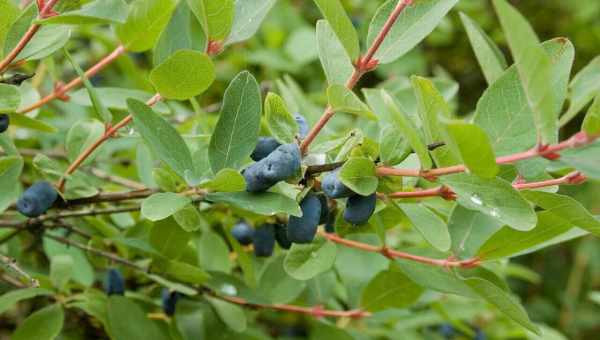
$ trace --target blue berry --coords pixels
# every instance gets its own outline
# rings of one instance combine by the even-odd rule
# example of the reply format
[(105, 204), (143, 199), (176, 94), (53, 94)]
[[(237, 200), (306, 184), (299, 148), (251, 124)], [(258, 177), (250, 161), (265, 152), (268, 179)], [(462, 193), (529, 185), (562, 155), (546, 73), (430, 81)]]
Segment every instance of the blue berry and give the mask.
[(244, 177), (246, 184), (246, 190), (249, 192), (261, 192), (265, 191), (277, 183), (278, 182), (264, 177), (263, 169), (263, 165), (260, 161), (249, 166), (243, 170), (242, 174)]
[(301, 157), (298, 145), (294, 143), (282, 145), (278, 147), (266, 157), (246, 168), (243, 173), (246, 183), (246, 190), (249, 192), (260, 192), (265, 191), (280, 181), (289, 179), (299, 174), (301, 165)]
[(373, 213), (375, 209), (376, 203), (376, 194), (374, 193), (368, 196), (355, 195), (347, 199), (346, 207), (344, 213), (344, 219), (348, 222), (355, 225), (359, 225), (367, 222)]
[(163, 311), (166, 315), (171, 316), (175, 314), (176, 306), (178, 300), (180, 296), (180, 294), (176, 291), (172, 291), (166, 288), (163, 288), (161, 295), (162, 307)]
[(294, 113), (294, 118), (298, 126), (299, 130), (298, 134), (300, 138), (305, 138), (309, 131), (308, 123), (307, 122), (305, 117), (299, 113)]
[(281, 145), (275, 138), (271, 137), (259, 137), (257, 144), (254, 150), (250, 156), (251, 159), (255, 161), (259, 161), (267, 156), (271, 153), (278, 147)]
[(318, 227), (321, 214), (321, 203), (318, 197), (313, 194), (308, 194), (302, 201), (300, 205), (303, 215), (300, 217), (290, 216), (288, 222), (287, 231), (289, 240), (294, 243), (311, 243), (315, 236), (317, 228)]
[(335, 225), (336, 213), (334, 210), (330, 210), (327, 220), (325, 223), (325, 227), (324, 228), (326, 233), (335, 233)]
[(241, 221), (235, 224), (231, 230), (232, 235), (240, 244), (244, 245), (248, 245), (252, 243), (254, 233), (254, 229), (244, 221)]
[(321, 206), (321, 213), (319, 221), (319, 224), (325, 224), (327, 221), (329, 217), (329, 210), (328, 201), (326, 196), (322, 194), (317, 194), (317, 196), (320, 202)]
[(278, 224), (277, 226), (276, 224), (274, 231), (275, 239), (278, 245), (283, 249), (289, 249), (293, 243), (289, 240), (288, 236), (287, 231), (287, 226), (282, 224)]
[(487, 338), (485, 334), (481, 329), (476, 327), (475, 330), (476, 334), (475, 335), (474, 340), (486, 340)]
[(321, 184), (322, 190), (328, 197), (333, 198), (341, 198), (353, 196), (355, 193), (345, 185), (339, 180), (338, 176), (340, 169), (330, 172), (325, 175)]
[(19, 212), (24, 215), (30, 217), (37, 217), (45, 213), (53, 204), (56, 200), (58, 196), (57, 192), (51, 184), (47, 182), (37, 182), (26, 190), (19, 199), (16, 205)]
[(272, 255), (275, 243), (274, 230), (274, 226), (270, 224), (265, 224), (256, 229), (253, 236), (254, 252), (257, 257), (268, 257)]
[(10, 119), (8, 115), (6, 114), (0, 114), (0, 133), (1, 133), (5, 132), (8, 128), (10, 123)]
[(119, 270), (115, 268), (111, 268), (108, 272), (104, 285), (105, 292), (109, 295), (124, 295), (125, 289), (125, 285), (123, 276)]

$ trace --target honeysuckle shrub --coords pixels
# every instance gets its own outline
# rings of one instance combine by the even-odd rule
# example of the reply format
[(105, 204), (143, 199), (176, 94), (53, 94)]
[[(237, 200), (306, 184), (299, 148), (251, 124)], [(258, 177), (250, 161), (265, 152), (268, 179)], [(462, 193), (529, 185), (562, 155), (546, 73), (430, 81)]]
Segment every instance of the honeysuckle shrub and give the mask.
[(282, 338), (339, 339), (585, 339), (598, 333), (599, 276), (597, 198), (600, 163), (600, 73), (598, 18), (600, 8), (594, 0), (565, 4), (549, 0), (532, 9), (529, 4), (508, 1), (426, 0), (346, 1), (236, 0), (48, 0), (26, 1), (0, 0), (0, 335), (12, 339), (259, 339)]

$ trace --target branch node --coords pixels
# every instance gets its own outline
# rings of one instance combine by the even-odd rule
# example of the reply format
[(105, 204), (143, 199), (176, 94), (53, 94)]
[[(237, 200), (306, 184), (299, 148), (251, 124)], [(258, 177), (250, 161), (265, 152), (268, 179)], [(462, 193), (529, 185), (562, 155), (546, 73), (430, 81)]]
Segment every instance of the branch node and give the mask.
[(70, 96), (66, 94), (65, 87), (65, 83), (61, 81), (59, 81), (55, 84), (54, 88), (54, 92), (56, 96), (56, 98), (62, 101), (66, 101), (65, 102), (70, 100)]
[(394, 258), (393, 252), (391, 250), (388, 246), (382, 246), (380, 250), (380, 253), (387, 258), (391, 260), (395, 259)]
[(573, 185), (577, 185), (582, 184), (587, 181), (587, 176), (586, 176), (582, 173), (578, 171), (574, 171), (576, 172), (571, 173), (566, 176), (565, 177), (565, 183), (568, 184)]
[(440, 196), (445, 200), (449, 201), (453, 201), (457, 199), (457, 196), (455, 192), (447, 186), (445, 185), (444, 185), (440, 187)]

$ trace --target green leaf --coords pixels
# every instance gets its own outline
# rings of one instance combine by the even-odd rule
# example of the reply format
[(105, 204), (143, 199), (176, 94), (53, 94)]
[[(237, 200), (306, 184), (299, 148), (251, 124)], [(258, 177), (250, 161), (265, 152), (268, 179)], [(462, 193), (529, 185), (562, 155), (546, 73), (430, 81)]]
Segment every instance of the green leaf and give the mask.
[(536, 226), (533, 230), (524, 232), (505, 227), (501, 229), (482, 245), (477, 254), (477, 257), (485, 261), (490, 261), (512, 256), (527, 250), (554, 238), (555, 237), (564, 233), (571, 229), (573, 225), (568, 221), (551, 212), (547, 211), (538, 214), (538, 222)]
[(139, 339), (152, 340), (165, 339), (159, 329), (157, 323), (149, 319), (144, 311), (134, 302), (123, 296), (115, 295), (111, 295), (108, 300), (107, 307), (107, 330), (113, 339), (119, 340), (132, 339)]
[(359, 42), (357, 33), (351, 21), (339, 0), (314, 0), (324, 17), (328, 22), (343, 46), (347, 54), (351, 60), (357, 60), (359, 53)]
[[(451, 249), (453, 253), (461, 258), (470, 258), (474, 256), (482, 245), (495, 233), (502, 228), (503, 223), (478, 211), (468, 209), (458, 204), (456, 204), (449, 217), (448, 226), (452, 242)], [(482, 229), (481, 226), (487, 226)]]
[(298, 126), (292, 114), (289, 112), (284, 100), (277, 94), (270, 92), (266, 95), (264, 108), (266, 123), (271, 133), (276, 139), (282, 143), (289, 143), (294, 142), (296, 134), (298, 133)]
[(362, 308), (370, 311), (375, 312), (392, 308), (405, 308), (410, 306), (418, 300), (425, 289), (415, 283), (400, 271), (391, 269), (378, 273), (369, 283), (362, 292), (361, 303)]
[[(102, 98), (102, 102), (104, 106), (110, 109), (122, 111), (128, 110), (127, 103), (127, 99), (132, 98), (144, 102), (148, 101), (153, 95), (152, 93), (142, 91), (133, 89), (106, 87), (95, 88), (98, 97)], [(89, 107), (93, 106), (86, 89), (81, 89), (70, 93), (70, 101), (79, 105)], [(170, 113), (170, 109), (162, 102), (157, 102), (153, 107), (154, 110), (162, 114)]]
[(514, 189), (510, 183), (499, 178), (485, 179), (473, 175), (462, 173), (445, 176), (440, 179), (442, 183), (449, 186), (458, 196), (458, 202), (465, 207), (471, 209), (476, 210), (506, 224), (514, 229), (522, 231), (527, 231), (532, 229), (536, 226), (537, 218), (534, 211), (527, 201)]
[(212, 277), (207, 273), (197, 266), (184, 262), (160, 259), (155, 259), (153, 262), (154, 267), (153, 268), (177, 281), (194, 285), (203, 284)]
[[(101, 122), (94, 120), (90, 121), (78, 121), (70, 128), (67, 134), (65, 145), (67, 152), (67, 156), (70, 162), (72, 162), (86, 149), (104, 135), (105, 127)], [(89, 164), (94, 158), (96, 152), (95, 152), (82, 164)]]
[(560, 125), (561, 127), (565, 125), (581, 111), (597, 94), (600, 89), (600, 55), (591, 61), (576, 74), (569, 85), (569, 107), (567, 111), (560, 119)]
[(445, 252), (449, 250), (451, 245), (450, 235), (446, 223), (437, 215), (428, 208), (420, 204), (415, 204), (408, 203), (404, 204), (399, 204), (399, 206), (406, 215), (412, 224), (428, 243), (438, 250)]
[(540, 191), (529, 191), (529, 190), (522, 193), (523, 197), (540, 207), (569, 222), (574, 225), (583, 229), (597, 236), (600, 236), (600, 221), (589, 212), (586, 209), (583, 205), (571, 197), (563, 195)]
[(529, 106), (533, 112), (538, 137), (542, 143), (549, 144), (553, 143), (557, 140), (558, 118), (558, 112), (554, 107), (554, 94), (550, 86), (552, 75), (552, 64), (549, 57), (542, 47), (538, 38), (526, 19), (515, 9), (504, 0), (493, 0), (494, 4), (515, 62)]
[(246, 0), (244, 1), (235, 1), (235, 6), (233, 24), (229, 35), (225, 43), (227, 45), (246, 40), (253, 36), (258, 30), (264, 19), (276, 2), (276, 0)]
[(148, 146), (154, 153), (160, 159), (172, 168), (179, 176), (185, 177), (186, 171), (193, 171), (193, 164), (190, 152), (183, 139), (171, 124), (166, 121), (147, 105), (135, 99), (128, 99), (127, 104), (131, 113), (136, 128), (139, 132)]
[(161, 33), (168, 23), (177, 3), (177, 0), (136, 0), (130, 4), (129, 14), (125, 23), (117, 25), (116, 30), (117, 35), (121, 42), (129, 51), (136, 52), (140, 52), (148, 50), (154, 47)]
[(0, 213), (4, 212), (10, 205), (16, 201), (20, 192), (19, 178), (22, 171), (24, 163), (22, 157), (12, 156), (0, 158), (0, 186), (2, 190), (0, 194)]
[(127, 3), (122, 0), (96, 0), (83, 5), (80, 9), (75, 10), (62, 13), (60, 15), (51, 17), (38, 21), (39, 24), (69, 24), (73, 25), (96, 24), (121, 23), (125, 23), (129, 9)]
[(344, 184), (353, 191), (361, 195), (366, 196), (370, 195), (376, 191), (379, 181), (376, 175), (375, 166), (374, 162), (368, 158), (356, 157), (351, 157), (343, 165), (339, 173), (339, 178), (342, 182)]
[[(23, 9), (16, 19), (13, 18), (13, 20), (6, 23), (8, 25), (5, 37), (5, 40), (0, 47), (3, 47), (3, 53), (0, 53), (5, 56), (13, 50), (29, 28), (33, 20), (37, 17), (38, 13), (36, 4), (33, 3)], [(7, 11), (7, 15), (11, 14)]]
[(497, 79), (501, 77), (507, 67), (506, 59), (498, 47), (477, 23), (465, 14), (461, 12), (460, 17), (467, 34), (473, 50), (488, 84), (492, 85)]
[(232, 192), (230, 193), (209, 193), (206, 197), (207, 201), (212, 201), (218, 203), (224, 203), (229, 204), (250, 212), (261, 215), (273, 215), (279, 213), (284, 213), (296, 216), (301, 216), (302, 214), (300, 208), (295, 200), (292, 199), (277, 193), (269, 192), (258, 193), (238, 192)]
[(188, 0), (188, 5), (204, 29), (210, 41), (219, 41), (227, 38), (232, 28), (234, 15), (234, 0)]
[(162, 220), (154, 222), (154, 224), (150, 232), (149, 239), (151, 245), (166, 258), (171, 259), (176, 259), (182, 254), (191, 237), (191, 234), (185, 231), (177, 225), (173, 218), (167, 218)]
[(209, 159), (211, 167), (214, 173), (224, 168), (238, 168), (252, 152), (257, 142), (262, 107), (260, 88), (255, 78), (247, 71), (243, 71), (232, 80), (225, 92), (219, 119), (210, 140), (209, 153)]
[(215, 76), (214, 66), (210, 58), (204, 53), (191, 50), (178, 50), (166, 60), (152, 70), (150, 74), (150, 80), (162, 97), (169, 99), (186, 100), (198, 95), (206, 90), (213, 83)]
[(23, 288), (9, 291), (0, 296), (0, 314), (2, 314), (15, 306), (18, 302), (23, 300), (28, 299), (39, 296), (44, 296), (54, 294), (51, 290), (40, 288)]
[(58, 130), (53, 126), (43, 121), (37, 119), (31, 118), (25, 114), (17, 113), (8, 113), (10, 120), (11, 125), (22, 127), (37, 131), (49, 133), (56, 133)]
[(196, 240), (198, 256), (198, 262), (202, 267), (204, 269), (208, 271), (220, 271), (226, 273), (230, 273), (232, 268), (231, 262), (229, 258), (229, 249), (227, 245), (219, 235), (211, 231), (207, 231), (202, 233), (201, 237)]
[[(390, 63), (407, 53), (432, 32), (442, 19), (459, 0), (419, 0), (408, 6), (402, 11), (381, 45), (373, 57), (381, 63), (384, 64)], [(367, 46), (371, 46), (379, 34), (390, 15), (398, 4), (398, 0), (387, 0), (376, 12), (369, 26), (367, 41)]]
[(507, 316), (524, 327), (539, 335), (541, 334), (538, 327), (533, 324), (529, 318), (524, 308), (509, 294), (492, 283), (481, 278), (472, 277), (470, 278), (464, 279), (464, 282), (474, 291), (488, 302), (496, 307)]
[(19, 14), (19, 8), (10, 0), (0, 0), (0, 13), (3, 13), (2, 18), (0, 21), (0, 59), (4, 54), (1, 48), (5, 45), (6, 36), (10, 28), (13, 23), (17, 18)]
[(336, 248), (335, 244), (324, 239), (320, 238), (315, 240), (310, 244), (293, 244), (285, 257), (284, 266), (285, 271), (292, 277), (298, 280), (306, 281), (330, 269), (335, 262), (336, 252)]
[(582, 127), (582, 131), (583, 131), (590, 135), (596, 135), (600, 133), (600, 90), (592, 105), (589, 109), (584, 119)]
[(560, 163), (565, 164), (582, 172), (588, 177), (594, 179), (600, 179), (600, 141), (597, 141), (589, 145), (576, 149), (566, 150), (561, 153)]
[(246, 330), (247, 326), (247, 322), (246, 317), (244, 311), (241, 307), (237, 305), (217, 298), (209, 297), (205, 297), (212, 306), (219, 317), (229, 328), (236, 332), (242, 332)]
[(208, 181), (201, 184), (201, 187), (209, 189), (213, 191), (222, 192), (232, 192), (241, 191), (245, 190), (246, 185), (244, 177), (237, 171), (233, 169), (224, 168), (217, 173), (214, 178)]
[(0, 113), (6, 113), (15, 112), (19, 106), (21, 101), (21, 95), (19, 91), (18, 87), (11, 85), (4, 84), (0, 84)]
[(44, 58), (51, 55), (58, 50), (64, 47), (71, 35), (71, 30), (68, 26), (60, 25), (54, 25), (50, 26), (45, 26), (41, 27), (27, 45), (23, 49), (16, 58), (16, 60), (36, 60)]
[(404, 113), (404, 111), (399, 109), (394, 100), (385, 90), (381, 90), (381, 95), (385, 103), (387, 109), (396, 128), (404, 135), (408, 142), (419, 158), (421, 169), (430, 169), (433, 165), (433, 164), (429, 155), (429, 150), (419, 134), (419, 131), (411, 118)]
[(184, 231), (191, 232), (196, 231), (204, 227), (207, 228), (207, 223), (199, 212), (197, 208), (192, 204), (188, 204), (183, 208), (175, 213), (173, 216), (175, 220)]
[(153, 61), (154, 65), (158, 65), (165, 61), (170, 56), (178, 50), (189, 49), (202, 52), (206, 50), (207, 44), (207, 39), (202, 27), (187, 5), (185, 1), (180, 1), (173, 14), (168, 24), (161, 34), (155, 47), (153, 53)]
[(63, 326), (64, 318), (64, 312), (62, 306), (59, 304), (53, 304), (37, 311), (27, 317), (14, 332), (11, 336), (11, 339), (16, 340), (29, 340), (33, 339), (40, 340), (53, 340), (59, 335)]
[(72, 257), (65, 255), (58, 255), (53, 257), (52, 257), (50, 265), (50, 279), (54, 287), (60, 290), (64, 290), (66, 285), (72, 277), (72, 272), (74, 263)]
[(450, 147), (454, 148), (461, 157), (466, 167), (474, 174), (483, 178), (491, 178), (495, 177), (499, 170), (493, 150), (488, 137), (484, 130), (478, 126), (473, 124), (469, 124), (461, 121), (452, 120), (444, 123), (446, 132), (448, 136), (447, 140), (451, 142)]
[(331, 107), (335, 112), (344, 112), (364, 117), (373, 120), (377, 120), (377, 116), (373, 113), (367, 105), (360, 100), (356, 94), (341, 84), (333, 84), (328, 87), (327, 92), (328, 100)]
[(104, 106), (93, 86), (86, 76), (83, 70), (79, 66), (73, 59), (66, 49), (64, 51), (65, 55), (81, 79), (88, 93), (89, 98), (92, 105), (96, 114), (100, 119), (106, 123), (110, 123), (112, 120), (112, 115), (110, 111)]
[(474, 119), (474, 123), (482, 127), (489, 137), (492, 146), (497, 156), (503, 156), (530, 148), (536, 143), (536, 135), (531, 132), (531, 128), (534, 124), (533, 114), (527, 102), (523, 88), (520, 82), (516, 67), (511, 67), (486, 90), (478, 102)]
[(272, 303), (282, 304), (292, 302), (303, 291), (306, 286), (305, 282), (297, 280), (289, 276), (284, 269), (284, 256), (279, 256), (268, 263), (261, 274), (257, 290), (264, 293), (265, 297)]
[(341, 43), (338, 39), (330, 25), (326, 20), (319, 20), (316, 25), (317, 47), (320, 61), (326, 76), (328, 84), (345, 84), (352, 74), (354, 70), (354, 67), (350, 58), (346, 53)]
[[(440, 120), (445, 118), (450, 119), (450, 109), (444, 98), (436, 88), (434, 84), (431, 80), (422, 77), (412, 76), (411, 81), (417, 100), (417, 108), (423, 127), (425, 138), (425, 142), (429, 144), (441, 142), (443, 135)], [(446, 147), (442, 147), (430, 152), (438, 167), (454, 165), (460, 163), (456, 157), (452, 153), (450, 149)]]
[(156, 221), (161, 220), (173, 215), (178, 211), (182, 209), (192, 201), (188, 196), (183, 196), (170, 192), (164, 193), (156, 193), (147, 198), (142, 201), (141, 210), (141, 215), (146, 218), (152, 221)]
[(412, 151), (412, 149), (408, 142), (406, 137), (402, 134), (401, 130), (393, 126), (386, 126), (381, 131), (379, 140), (380, 158), (382, 163), (387, 166), (392, 166), (401, 163)]
[[(73, 261), (73, 265), (72, 280), (84, 286), (88, 287), (92, 285), (94, 281), (94, 270), (85, 253), (81, 250), (77, 248), (71, 247), (49, 238), (44, 238), (43, 243), (44, 252), (49, 259), (59, 255), (66, 255), (71, 257)], [(64, 235), (57, 231), (45, 231), (50, 232), (58, 236), (64, 237)]]

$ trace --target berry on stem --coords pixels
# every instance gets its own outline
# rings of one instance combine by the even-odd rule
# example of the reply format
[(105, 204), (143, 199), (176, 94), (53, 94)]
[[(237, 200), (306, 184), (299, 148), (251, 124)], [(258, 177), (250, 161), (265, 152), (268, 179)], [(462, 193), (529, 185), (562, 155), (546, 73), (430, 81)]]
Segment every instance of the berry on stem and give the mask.
[(353, 196), (355, 193), (346, 186), (339, 180), (338, 176), (340, 169), (337, 169), (333, 171), (326, 174), (323, 179), (321, 186), (323, 191), (328, 197), (333, 198), (341, 198)]
[(104, 288), (107, 295), (124, 295), (125, 289), (125, 284), (124, 279), (120, 271), (116, 268), (112, 268), (108, 271), (104, 286)]
[(272, 255), (275, 243), (274, 230), (274, 226), (270, 224), (264, 224), (255, 230), (253, 237), (254, 252), (257, 257), (268, 257)]
[(301, 201), (300, 206), (303, 214), (302, 217), (290, 216), (288, 221), (287, 230), (289, 240), (294, 243), (311, 243), (314, 239), (321, 216), (321, 203), (318, 197), (313, 194), (309, 194)]
[(292, 243), (289, 239), (288, 237), (287, 226), (283, 224), (277, 224), (275, 227), (274, 231), (275, 239), (278, 245), (283, 249), (288, 249), (291, 247)]
[(282, 145), (275, 138), (271, 137), (260, 137), (254, 150), (250, 156), (251, 160), (258, 161), (266, 157), (270, 154), (277, 148)]
[(177, 302), (180, 296), (179, 292), (175, 291), (172, 291), (164, 287), (161, 293), (162, 308), (164, 313), (169, 316), (173, 316), (175, 314)]
[(295, 176), (299, 173), (301, 164), (301, 158), (298, 145), (294, 143), (282, 145), (278, 147), (266, 157), (244, 169), (242, 173), (246, 182), (246, 190), (249, 192), (260, 192), (265, 191), (280, 181), (289, 179)]
[(376, 203), (377, 198), (375, 193), (368, 196), (355, 195), (347, 199), (346, 208), (344, 212), (344, 219), (348, 222), (355, 225), (359, 225), (367, 222), (373, 213), (375, 209)]
[(251, 244), (253, 240), (254, 230), (250, 225), (244, 221), (239, 221), (241, 222), (236, 223), (231, 230), (232, 235), (239, 243), (243, 245), (247, 245)]
[(51, 207), (58, 197), (58, 194), (56, 190), (50, 183), (44, 181), (42, 182), (37, 182), (26, 190), (19, 199), (16, 205), (19, 212), (24, 215), (30, 217), (37, 217), (43, 214)]

